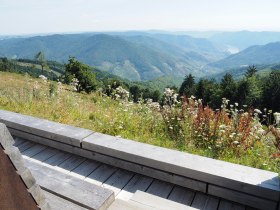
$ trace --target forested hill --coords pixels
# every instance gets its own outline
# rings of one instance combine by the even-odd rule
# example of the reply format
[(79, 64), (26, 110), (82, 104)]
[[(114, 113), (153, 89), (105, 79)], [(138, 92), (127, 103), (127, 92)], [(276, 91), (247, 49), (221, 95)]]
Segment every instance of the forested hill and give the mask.
[(40, 51), (44, 52), (46, 59), (62, 62), (67, 62), (69, 56), (74, 56), (79, 60), (89, 65), (98, 67), (101, 69), (130, 80), (148, 80), (167, 75), (172, 76), (184, 76), (188, 73), (192, 73), (197, 76), (201, 76), (212, 73), (208, 70), (204, 72), (200, 68), (206, 64), (225, 57), (226, 53), (208, 41), (203, 39), (197, 39), (186, 36), (181, 36), (145, 35), (140, 38), (136, 36), (131, 36), (96, 34), (84, 33), (86, 34), (66, 35), (61, 35), (39, 36), (27, 38), (16, 38), (0, 40), (0, 57), (17, 58), (26, 58), (33, 59), (35, 54)]
[(209, 64), (210, 67), (223, 68), (226, 70), (232, 68), (238, 68), (244, 66), (254, 65), (259, 64), (270, 64), (279, 63), (280, 61), (280, 42), (276, 42), (274, 43), (270, 43), (266, 45), (253, 46), (246, 49), (236, 54), (234, 54), (226, 58), (216, 62)]

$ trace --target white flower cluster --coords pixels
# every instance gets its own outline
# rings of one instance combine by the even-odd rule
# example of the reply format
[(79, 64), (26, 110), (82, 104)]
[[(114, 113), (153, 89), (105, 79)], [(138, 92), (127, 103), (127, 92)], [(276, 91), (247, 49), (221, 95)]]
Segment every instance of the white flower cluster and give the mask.
[(129, 97), (129, 93), (130, 95), (129, 91), (126, 90), (120, 86), (117, 88), (116, 89), (116, 93), (114, 95), (116, 99), (120, 98), (120, 99), (128, 101)]
[(41, 79), (45, 82), (47, 82), (47, 77), (43, 75), (39, 75), (40, 80)]
[(275, 123), (278, 125), (280, 122), (280, 113), (276, 112), (272, 115), (274, 115)]
[(178, 95), (174, 90), (169, 88), (165, 88), (165, 90), (163, 94), (164, 98), (165, 105), (166, 104), (170, 106), (174, 105), (179, 102), (177, 100)]
[(148, 108), (150, 108), (152, 110), (160, 111), (160, 104), (157, 102), (153, 102), (152, 99), (148, 99), (146, 103)]
[(79, 80), (78, 79), (74, 77), (71, 82), (70, 85), (70, 87), (71, 85), (74, 91), (77, 91), (79, 86)]

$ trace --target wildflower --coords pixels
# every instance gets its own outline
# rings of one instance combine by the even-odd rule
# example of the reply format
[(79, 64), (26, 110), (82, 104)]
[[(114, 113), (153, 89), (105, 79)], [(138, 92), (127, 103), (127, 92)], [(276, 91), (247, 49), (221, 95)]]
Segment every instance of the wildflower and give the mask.
[(273, 114), (275, 121), (276, 122), (274, 123), (279, 124), (280, 120), (280, 113), (276, 112)]
[(254, 112), (259, 114), (263, 113), (258, 109), (254, 109)]
[(237, 103), (235, 103), (236, 108), (239, 104)]
[(233, 144), (237, 145), (238, 143), (239, 145), (239, 142), (235, 140), (234, 142), (233, 140)]
[(45, 83), (47, 81), (47, 77), (46, 77), (43, 75), (39, 75), (39, 78), (43, 80)]

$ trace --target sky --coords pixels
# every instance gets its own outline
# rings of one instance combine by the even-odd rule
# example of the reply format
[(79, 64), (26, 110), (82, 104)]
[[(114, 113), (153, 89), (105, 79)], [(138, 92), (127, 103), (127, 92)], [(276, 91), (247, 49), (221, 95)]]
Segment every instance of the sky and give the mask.
[(16, 35), (40, 33), (66, 33), (96, 31), (116, 31), (139, 30), (149, 30), (153, 29), (157, 30), (180, 31), (233, 31), (243, 30), (260, 31), (280, 31), (280, 0), (0, 0), (0, 35)]

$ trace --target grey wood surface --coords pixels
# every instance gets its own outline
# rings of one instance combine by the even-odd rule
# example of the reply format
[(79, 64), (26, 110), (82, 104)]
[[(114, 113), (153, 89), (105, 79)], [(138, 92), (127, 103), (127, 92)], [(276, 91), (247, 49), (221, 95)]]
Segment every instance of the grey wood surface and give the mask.
[(34, 135), (40, 136), (58, 141), (79, 147), (82, 139), (93, 133), (93, 131), (67, 125), (46, 120), (29, 116), (16, 113), (2, 110), (0, 110), (0, 121), (6, 123), (7, 127), (23, 131), (27, 133), (36, 134)]
[(218, 207), (219, 203), (219, 199), (216, 198), (211, 196), (200, 193), (196, 193), (196, 194), (193, 201), (191, 206), (198, 209), (205, 210), (216, 210)]
[(76, 204), (65, 199), (55, 195), (47, 191), (44, 191), (44, 193), (46, 197), (46, 199), (50, 206), (52, 210), (61, 210), (65, 209), (70, 210), (87, 210), (87, 208), (85, 208)]
[(42, 165), (36, 163), (30, 159), (25, 159), (25, 163), (32, 172), (38, 183), (42, 188), (52, 193), (64, 198), (69, 201), (76, 203), (83, 207), (90, 209), (98, 209), (104, 205), (107, 207), (113, 202), (114, 198), (113, 192), (109, 190), (90, 183), (86, 183), (82, 180), (71, 176), (61, 172), (49, 167)]
[(279, 183), (279, 178), (277, 173), (257, 169), (213, 159), (159, 147), (111, 136), (98, 133), (93, 133), (82, 141), (82, 148), (108, 155), (125, 160), (158, 169), (163, 171), (167, 171), (174, 174), (182, 176), (187, 176), (190, 178), (236, 190), (278, 201), (280, 194)]
[(101, 165), (100, 163), (92, 160), (88, 160), (88, 159), (86, 160), (79, 165), (79, 166), (72, 170), (70, 174), (79, 178), (84, 179), (89, 175), (98, 167)]
[(277, 202), (270, 200), (268, 200), (254, 196), (236, 191), (219, 187), (218, 186), (210, 185), (209, 185), (208, 189), (208, 193), (215, 196), (229, 200), (246, 205), (253, 207), (258, 208), (265, 210), (269, 210), (276, 209), (277, 203)]
[(219, 206), (218, 210), (245, 210), (245, 207), (234, 203), (223, 200), (221, 200)]
[(195, 195), (195, 191), (190, 190), (179, 186), (175, 186), (169, 196), (168, 199), (176, 202), (184, 204), (190, 206), (193, 200)]
[(63, 169), (67, 171), (71, 171), (77, 167), (83, 162), (85, 161), (85, 158), (74, 155), (72, 156), (57, 166), (58, 167)]
[(134, 174), (133, 172), (125, 171), (127, 170), (118, 169), (111, 177), (104, 182), (102, 186), (113, 191), (115, 194), (116, 197), (118, 194), (130, 180), (133, 176)]
[(193, 208), (179, 203), (169, 200), (150, 194), (141, 191), (137, 191), (132, 197), (130, 200), (131, 202), (143, 204), (152, 207), (156, 209), (163, 210), (172, 210), (170, 209), (179, 210), (196, 210)]
[[(121, 199), (127, 201), (130, 199), (137, 190), (144, 191), (151, 194), (160, 196), (176, 202), (184, 204), (188, 206), (197, 207), (203, 209), (213, 209), (218, 208), (219, 199), (200, 193), (195, 192), (186, 188), (180, 187), (167, 182), (160, 181), (152, 178), (124, 170), (95, 161), (86, 159), (73, 167), (68, 167), (64, 172), (65, 177), (61, 177), (66, 180), (70, 180), (74, 177), (87, 182), (84, 183), (93, 183), (99, 185), (101, 185), (106, 188), (111, 189), (117, 194), (117, 199)], [(46, 148), (32, 157), (24, 156), (24, 158), (30, 161), (35, 168), (38, 164), (41, 168), (41, 164), (48, 168), (56, 170), (62, 169), (59, 167), (58, 160), (63, 165), (68, 160), (74, 160), (81, 157), (51, 148)], [(83, 184), (81, 187), (86, 187), (87, 184)], [(56, 177), (57, 175), (53, 174), (49, 176), (53, 176)], [(71, 184), (75, 186), (75, 182)], [(61, 162), (61, 158), (64, 160)]]
[(169, 183), (158, 180), (154, 180), (152, 184), (149, 187), (146, 192), (163, 198), (167, 198), (169, 194), (170, 194), (172, 189), (174, 186), (174, 185)]
[(142, 191), (146, 191), (153, 181), (153, 178), (152, 178), (137, 174), (136, 173), (133, 177), (121, 191), (116, 197), (117, 198), (128, 201), (133, 195), (137, 190)]
[(39, 153), (45, 149), (47, 148), (47, 146), (38, 144), (34, 144), (33, 146), (29, 148), (22, 152), (22, 154), (27, 156), (30, 157), (31, 157)]

